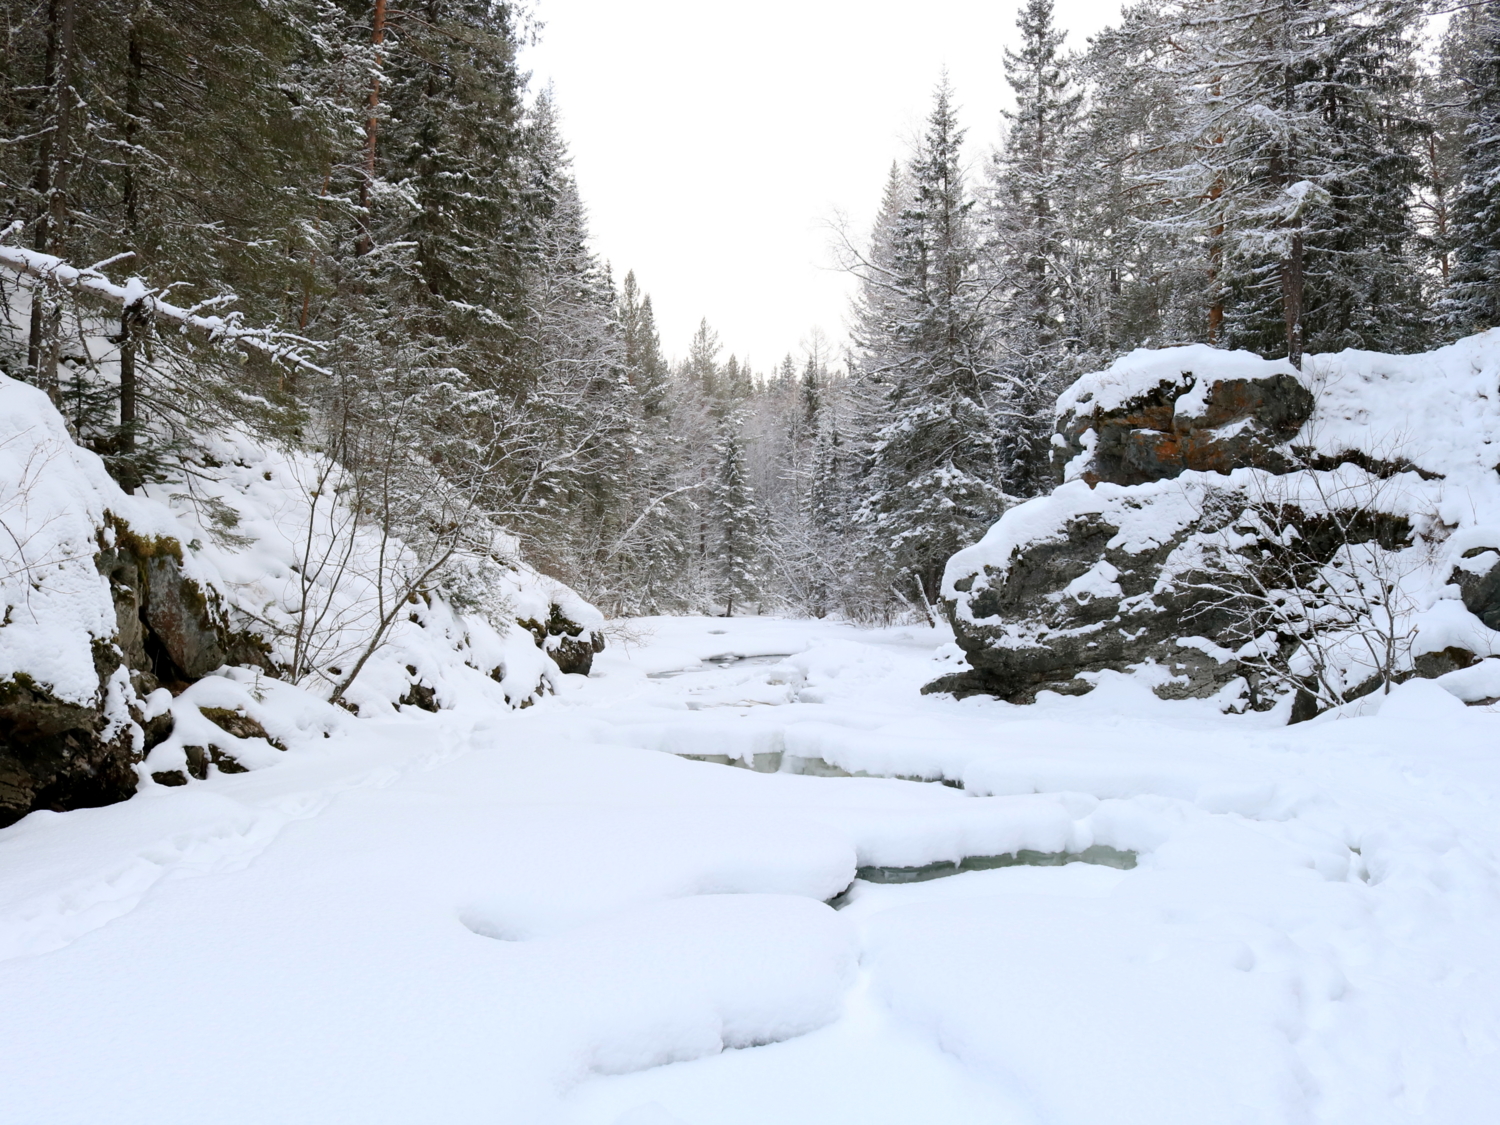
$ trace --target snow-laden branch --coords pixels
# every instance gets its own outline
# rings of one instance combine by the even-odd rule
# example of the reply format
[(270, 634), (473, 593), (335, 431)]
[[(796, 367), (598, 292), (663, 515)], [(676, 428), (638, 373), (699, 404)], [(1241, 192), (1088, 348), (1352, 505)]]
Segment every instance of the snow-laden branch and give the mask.
[(703, 481), (674, 489), (652, 500), (620, 537), (604, 557), (605, 563), (613, 558), (623, 547), (637, 529), (655, 509), (675, 496), (700, 489), (708, 485), (710, 481)]
[(257, 351), (278, 362), (326, 376), (331, 372), (307, 359), (307, 350), (316, 345), (303, 337), (273, 329), (247, 327), (239, 323), (238, 314), (226, 316), (203, 315), (191, 308), (183, 308), (161, 299), (136, 276), (119, 285), (111, 281), (102, 272), (102, 267), (131, 255), (119, 255), (95, 266), (79, 268), (56, 256), (16, 246), (0, 245), (0, 266), (33, 285), (47, 285), (98, 298), (124, 309), (137, 309), (144, 314), (205, 335), (211, 342), (227, 342)]

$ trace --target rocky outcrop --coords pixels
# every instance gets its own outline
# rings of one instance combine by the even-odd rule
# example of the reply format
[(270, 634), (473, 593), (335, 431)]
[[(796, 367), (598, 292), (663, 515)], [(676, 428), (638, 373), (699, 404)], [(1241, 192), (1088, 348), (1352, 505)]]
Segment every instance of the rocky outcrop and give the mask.
[(1452, 572), (1451, 581), (1459, 587), (1464, 606), (1489, 629), (1500, 630), (1500, 547), (1475, 547), (1463, 552), (1459, 563)]
[[(1457, 674), (1500, 652), (1500, 491), (1493, 450), (1500, 447), (1500, 417), (1492, 407), (1500, 355), (1484, 337), (1423, 356), (1397, 357), (1358, 353), (1309, 358), (1305, 377), (1278, 363), (1199, 346), (1133, 353), (1108, 370), (1083, 377), (1059, 399), (1053, 463), (1061, 483), (1053, 493), (1016, 506), (976, 545), (954, 555), (945, 574), (943, 599), (970, 667), (925, 689), (1032, 702), (1040, 692), (1085, 694), (1108, 672), (1131, 672), (1165, 698), (1222, 696), (1226, 705), (1265, 707), (1290, 691), (1295, 719), (1316, 713), (1302, 676), (1297, 636), (1275, 628), (1252, 639), (1222, 584), (1224, 551), (1259, 561), (1292, 551), (1309, 582), (1297, 596), (1313, 598), (1339, 543), (1351, 543), (1389, 561), (1405, 620), (1395, 678)], [(1376, 599), (1341, 625), (1352, 639), (1336, 659), (1342, 699), (1353, 699), (1382, 682), (1358, 638), (1381, 613)], [(1276, 677), (1261, 684), (1256, 670), (1268, 659), (1277, 662)]]
[[(64, 809), (101, 806), (123, 799), (135, 791), (137, 779), (133, 767), (138, 755), (133, 729), (116, 717), (113, 721), (102, 707), (81, 705), (62, 700), (24, 674), (0, 682), (0, 828), (13, 823), (34, 809)], [(97, 652), (102, 682), (108, 682), (120, 662), (102, 645)]]
[(270, 736), (259, 722), (241, 709), (205, 706), (197, 709), (199, 714), (208, 721), (207, 732), (222, 731), (227, 738), (209, 732), (205, 738), (200, 734), (203, 745), (189, 744), (182, 747), (185, 769), (167, 769), (153, 771), (151, 776), (156, 783), (170, 787), (186, 785), (190, 779), (204, 780), (208, 777), (210, 766), (225, 774), (249, 772), (235, 755), (236, 745), (246, 740), (260, 740), (278, 751), (286, 751), (285, 745)]
[(590, 672), (594, 656), (605, 649), (605, 639), (602, 629), (595, 625), (588, 626), (571, 618), (563, 606), (555, 602), (550, 605), (545, 623), (529, 617), (518, 623), (531, 633), (539, 646), (549, 654), (562, 672), (586, 675)]
[[(1091, 691), (1099, 673), (1109, 670), (1145, 672), (1160, 698), (1205, 698), (1238, 683), (1246, 706), (1263, 707), (1274, 701), (1262, 688), (1258, 672), (1237, 658), (1242, 620), (1221, 595), (1222, 576), (1204, 570), (1204, 546), (1244, 532), (1244, 514), (1260, 481), (1244, 473), (1231, 477), (1195, 472), (1174, 479), (1131, 487), (1075, 481), (1016, 512), (1044, 518), (1018, 529), (1016, 541), (956, 555), (950, 574), (955, 632), (971, 668), (930, 685), (927, 691), (994, 695), (1016, 703), (1031, 703), (1041, 690), (1078, 695)], [(1413, 537), (1411, 523), (1399, 515), (1341, 521), (1353, 540), (1386, 550), (1399, 550)], [(1342, 539), (1330, 533), (1328, 519), (1303, 509), (1296, 518), (1302, 555), (1319, 563), (1331, 559)], [(1423, 658), (1434, 676), (1473, 660), (1451, 654)]]
[(99, 689), (88, 703), (63, 699), (25, 673), (0, 682), (0, 827), (36, 809), (63, 810), (107, 804), (132, 795), (138, 782), (134, 766), (146, 752), (172, 734), (170, 712), (148, 718), (141, 701), (161, 686), (179, 688), (226, 664), (249, 664), (274, 672), (267, 646), (256, 633), (231, 626), (215, 594), (183, 575), (181, 546), (171, 538), (137, 536), (125, 522), (111, 516), (100, 531), (94, 565), (107, 582), (114, 609), (114, 636), (92, 642)]
[(1215, 646), (1182, 646), (1176, 642), (1184, 631), (1210, 638), (1226, 623), (1189, 583), (1158, 590), (1157, 579), (1168, 558), (1197, 530), (1192, 522), (1179, 523), (1161, 536), (1143, 539), (1122, 534), (1120, 514), (1103, 507), (1070, 513), (1051, 534), (1014, 549), (1006, 567), (985, 566), (954, 581), (954, 591), (964, 601), (961, 615), (954, 604), (956, 638), (968, 657), (970, 670), (931, 683), (925, 691), (948, 691), (957, 695), (990, 694), (1015, 703), (1032, 703), (1041, 690), (1077, 695), (1092, 690), (1095, 673), (1156, 662), (1164, 672), (1164, 696), (1211, 695), (1241, 674), (1234, 662), (1215, 658)]
[(101, 538), (95, 566), (108, 580), (116, 608), (117, 642), (132, 670), (151, 672), (161, 683), (190, 683), (227, 664), (254, 666), (275, 674), (270, 646), (256, 631), (232, 625), (217, 594), (183, 575), (182, 546), (173, 538), (136, 536), (125, 522), (111, 517)]
[[(237, 734), (245, 718), (202, 721), (178, 696), (226, 666), (283, 676), (279, 662), (321, 663), (324, 684), (338, 682), (360, 653), (359, 675), (340, 700), (349, 710), (382, 712), (395, 703), (436, 710), (476, 687), (473, 671), (500, 683), (497, 705), (526, 706), (557, 686), (558, 670), (586, 673), (603, 643), (603, 617), (570, 589), (519, 560), (519, 544), (499, 527), (476, 526), (468, 551), (372, 639), (372, 607), (382, 606), (386, 577), (420, 564), (407, 543), (359, 535), (353, 512), (329, 515), (322, 492), (305, 486), (327, 470), (305, 451), (261, 446), (239, 433), (203, 434), (190, 488), (154, 483), (135, 495), (125, 494), (97, 456), (75, 444), (54, 404), (40, 390), (0, 374), (0, 825), (36, 809), (68, 809), (127, 797), (144, 769), (179, 782), (276, 760), (258, 736)], [(322, 540), (324, 522), (350, 532), (304, 583), (308, 545)], [(344, 504), (342, 488), (332, 488), (334, 507)]]
[(1132, 485), (1175, 477), (1187, 470), (1227, 473), (1237, 468), (1261, 468), (1280, 473), (1292, 467), (1285, 448), (1312, 414), (1314, 398), (1290, 369), (1250, 375), (1219, 375), (1203, 369), (1177, 371), (1143, 387), (1133, 387), (1124, 394), (1109, 394), (1118, 388), (1084, 386), (1061, 400), (1052, 453), (1056, 480), (1081, 479), (1092, 485), (1103, 482)]

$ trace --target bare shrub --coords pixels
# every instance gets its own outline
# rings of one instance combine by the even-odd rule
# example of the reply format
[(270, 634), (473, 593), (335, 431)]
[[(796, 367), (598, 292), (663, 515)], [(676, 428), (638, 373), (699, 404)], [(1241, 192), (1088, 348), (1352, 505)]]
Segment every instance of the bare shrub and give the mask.
[(1401, 475), (1381, 476), (1351, 464), (1328, 471), (1306, 470), (1280, 476), (1254, 473), (1245, 489), (1216, 489), (1205, 507), (1204, 524), (1215, 529), (1200, 536), (1198, 557), (1186, 585), (1200, 596), (1193, 617), (1211, 613), (1230, 624), (1218, 634), (1220, 643), (1235, 650), (1240, 663), (1274, 693), (1295, 692), (1301, 715), (1334, 707), (1372, 691), (1386, 692), (1410, 670), (1417, 604), (1410, 579), (1430, 563), (1429, 550), (1404, 513), (1412, 510)]

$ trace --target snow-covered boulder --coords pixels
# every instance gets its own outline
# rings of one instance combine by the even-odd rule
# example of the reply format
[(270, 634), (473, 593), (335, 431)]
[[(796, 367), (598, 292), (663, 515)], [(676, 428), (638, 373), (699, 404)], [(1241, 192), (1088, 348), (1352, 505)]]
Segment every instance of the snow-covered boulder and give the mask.
[(1314, 399), (1290, 364), (1265, 360), (1245, 352), (1229, 353), (1203, 345), (1134, 352), (1102, 371), (1082, 377), (1059, 398), (1052, 457), (1059, 482), (1072, 479), (1130, 485), (1175, 477), (1187, 469), (1227, 473), (1242, 466), (1284, 471), (1289, 463), (1283, 449), (1313, 413)]
[[(325, 700), (367, 646), (381, 591), (380, 575), (406, 547), (360, 526), (333, 491), (320, 497), (320, 470), (306, 454), (273, 449), (234, 434), (206, 439), (209, 455), (185, 478), (126, 495), (109, 476), (97, 456), (73, 443), (63, 420), (43, 392), (0, 375), (0, 827), (37, 808), (62, 809), (109, 803), (130, 795), (144, 776), (172, 784), (215, 768), (247, 767), (275, 749), (241, 701), (238, 713), (220, 700), (199, 732), (174, 732), (174, 715), (196, 729), (199, 713), (172, 697), (215, 673), (280, 677)], [(365, 714), (408, 704), (433, 710), (468, 698), (491, 698), (496, 706), (524, 706), (553, 689), (562, 672), (584, 671), (603, 644), (603, 618), (570, 589), (519, 562), (514, 539), (494, 528), (489, 550), (456, 559), (410, 599), (344, 695), (346, 705)]]
[[(1027, 703), (1040, 691), (1087, 693), (1105, 670), (1136, 672), (1164, 698), (1221, 696), (1226, 706), (1269, 706), (1277, 693), (1260, 689), (1247, 643), (1226, 600), (1214, 553), (1229, 548), (1250, 559), (1270, 545), (1247, 512), (1294, 513), (1301, 552), (1314, 561), (1334, 558), (1333, 523), (1343, 527), (1390, 580), (1405, 615), (1398, 674), (1441, 676), (1500, 652), (1500, 332), (1492, 331), (1424, 355), (1396, 356), (1354, 351), (1309, 357), (1300, 373), (1280, 363), (1199, 346), (1131, 353), (1106, 371), (1084, 377), (1059, 399), (1056, 447), (1065, 480), (1053, 493), (1012, 508), (979, 543), (953, 556), (944, 575), (944, 599), (971, 668), (930, 685), (929, 690), (990, 694)], [(1375, 670), (1351, 639), (1343, 648), (1342, 689), (1356, 696)]]

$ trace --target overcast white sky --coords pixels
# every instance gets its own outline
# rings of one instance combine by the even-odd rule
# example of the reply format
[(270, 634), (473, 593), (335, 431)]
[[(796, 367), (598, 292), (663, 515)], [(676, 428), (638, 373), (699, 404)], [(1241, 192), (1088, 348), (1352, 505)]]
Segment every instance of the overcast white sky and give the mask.
[[(702, 316), (718, 331), (727, 349), (764, 371), (789, 351), (798, 352), (814, 327), (841, 340), (850, 283), (832, 267), (828, 224), (841, 211), (860, 232), (869, 227), (891, 159), (904, 156), (907, 140), (919, 130), (943, 66), (947, 68), (969, 133), (971, 161), (980, 161), (998, 137), (1000, 107), (1008, 101), (1001, 50), (1015, 43), (1015, 0), (760, 0), (756, 4), (690, 0), (536, 0), (535, 14), (544, 24), (540, 44), (523, 55), (535, 88), (553, 82), (598, 252), (612, 263), (618, 280), (631, 268), (653, 301), (666, 352), (681, 355)], [(1119, 15), (1119, 0), (1057, 0), (1057, 17), (1075, 47)]]

